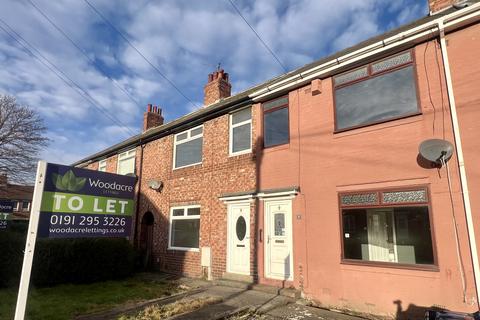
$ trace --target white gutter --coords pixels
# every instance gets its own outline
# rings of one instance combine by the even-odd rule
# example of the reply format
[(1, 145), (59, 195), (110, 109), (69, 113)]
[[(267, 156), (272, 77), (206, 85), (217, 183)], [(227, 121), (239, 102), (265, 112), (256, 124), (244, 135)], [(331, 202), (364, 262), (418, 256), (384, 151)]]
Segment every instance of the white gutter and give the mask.
[(299, 86), (310, 83), (314, 79), (324, 77), (342, 68), (345, 68), (353, 64), (399, 47), (421, 42), (433, 37), (439, 33), (439, 24), (442, 23), (447, 31), (452, 30), (479, 19), (480, 15), (480, 2), (470, 6), (426, 23), (422, 25), (400, 33), (391, 37), (362, 48), (330, 61), (318, 66), (313, 67), (303, 72), (274, 83), (267, 87), (254, 92), (248, 96), (253, 100), (258, 101), (265, 100), (271, 96), (290, 91)]
[(473, 219), (466, 173), (459, 124), (456, 109), (456, 104), (454, 94), (447, 48), (444, 29), (445, 26), (443, 21), (439, 21), (438, 26), (440, 38), (441, 50), (444, 66), (444, 70), (450, 109), (457, 157), (459, 166), (461, 186), (467, 224), (467, 229), (474, 272), (475, 283), (477, 298), (477, 304), (479, 303), (478, 299), (480, 299), (480, 268), (475, 236)]

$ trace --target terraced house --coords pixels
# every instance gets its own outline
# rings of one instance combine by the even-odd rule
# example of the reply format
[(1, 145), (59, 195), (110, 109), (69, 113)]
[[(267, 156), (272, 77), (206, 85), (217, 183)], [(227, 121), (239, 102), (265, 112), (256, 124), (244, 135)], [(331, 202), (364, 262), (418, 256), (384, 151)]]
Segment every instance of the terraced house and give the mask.
[[(160, 108), (149, 105), (145, 114), (143, 133), (80, 161), (75, 165), (122, 174), (134, 173), (139, 181), (134, 242), (145, 252), (145, 263), (166, 271), (213, 279), (224, 277), (298, 289), (303, 295), (323, 305), (382, 315), (402, 315), (416, 312), (433, 305), (461, 311), (478, 310), (479, 274), (477, 249), (480, 213), (480, 167), (477, 162), (480, 151), (480, 61), (480, 4), (475, 1), (430, 0), (431, 15), (410, 24), (371, 39), (233, 96), (228, 75), (221, 69), (209, 75), (203, 108), (164, 125)], [(453, 146), (453, 156), (445, 163), (434, 165), (419, 154), (419, 144), (433, 138), (449, 141)]]

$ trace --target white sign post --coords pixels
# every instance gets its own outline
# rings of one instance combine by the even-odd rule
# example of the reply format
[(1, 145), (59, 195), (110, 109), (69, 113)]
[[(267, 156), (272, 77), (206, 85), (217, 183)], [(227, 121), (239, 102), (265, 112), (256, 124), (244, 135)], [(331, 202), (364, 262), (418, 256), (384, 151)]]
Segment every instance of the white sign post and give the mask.
[(47, 166), (45, 161), (39, 161), (38, 164), (32, 202), (32, 209), (30, 215), (29, 224), (23, 263), (20, 281), (18, 296), (15, 313), (15, 320), (24, 320), (29, 287), (34, 253), (35, 245), (36, 243), (42, 197), (45, 182), (46, 168)]

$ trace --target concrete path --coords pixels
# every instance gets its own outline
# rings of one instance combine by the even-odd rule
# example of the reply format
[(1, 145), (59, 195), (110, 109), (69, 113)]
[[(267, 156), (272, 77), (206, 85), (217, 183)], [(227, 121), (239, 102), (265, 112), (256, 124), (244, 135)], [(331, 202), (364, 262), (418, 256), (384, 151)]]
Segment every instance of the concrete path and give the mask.
[(279, 319), (286, 320), (311, 320), (315, 319), (334, 320), (365, 320), (362, 318), (356, 317), (335, 312), (323, 309), (315, 308), (301, 305), (297, 304), (290, 304), (285, 306), (281, 306), (270, 311), (265, 314), (268, 317), (259, 319), (271, 320), (275, 320)]
[[(162, 305), (172, 303), (181, 299), (193, 300), (201, 298), (218, 298), (221, 302), (209, 305), (190, 313), (172, 317), (168, 320), (218, 320), (222, 319), (233, 320), (306, 320), (314, 319), (331, 320), (365, 320), (361, 318), (346, 315), (331, 311), (301, 305), (296, 303), (294, 298), (277, 294), (278, 290), (267, 290), (261, 286), (253, 287), (257, 290), (249, 290), (247, 286), (233, 286), (219, 285), (205, 280), (184, 278), (174, 280), (179, 285), (184, 285), (190, 289), (183, 293), (168, 297), (132, 304), (126, 304), (110, 310), (94, 314), (78, 316), (75, 320), (109, 320), (117, 319), (122, 314), (134, 314), (149, 305), (157, 304)], [(158, 277), (154, 275), (150, 277)]]
[(212, 286), (202, 292), (189, 296), (189, 299), (192, 299), (208, 297), (218, 297), (222, 299), (221, 303), (210, 305), (190, 313), (174, 317), (175, 320), (188, 320), (192, 319), (199, 320), (211, 320), (224, 318), (227, 315), (234, 311), (247, 310), (258, 310), (261, 312), (267, 312), (275, 308), (286, 305), (295, 301), (291, 298), (258, 291), (220, 286)]

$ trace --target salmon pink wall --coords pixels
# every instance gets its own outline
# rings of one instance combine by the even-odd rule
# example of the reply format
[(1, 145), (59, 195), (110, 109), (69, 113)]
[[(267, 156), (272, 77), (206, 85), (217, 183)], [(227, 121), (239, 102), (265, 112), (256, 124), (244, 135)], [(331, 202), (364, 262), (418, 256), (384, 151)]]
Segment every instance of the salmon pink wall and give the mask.
[[(324, 305), (389, 316), (401, 315), (406, 311), (416, 311), (423, 307), (438, 305), (461, 311), (474, 311), (476, 298), (458, 172), (457, 158), (453, 157), (450, 162), (455, 214), (460, 232), (459, 239), (460, 251), (466, 283), (466, 302), (464, 302), (461, 274), (457, 256), (452, 210), (445, 169), (424, 169), (417, 162), (418, 146), (424, 139), (441, 138), (454, 142), (452, 131), (440, 51), (436, 40), (414, 47), (420, 107), (423, 114), (334, 134), (334, 112), (332, 82), (331, 78), (321, 79), (321, 94), (313, 95), (310, 85), (289, 93), (290, 143), (258, 152), (257, 167), (259, 174), (258, 185), (261, 190), (294, 186), (300, 186), (300, 194), (293, 200), (294, 264), (294, 286), (303, 289), (304, 295)], [(417, 186), (428, 186), (431, 197), (431, 222), (437, 265), (433, 270), (420, 270), (413, 268), (401, 268), (393, 264), (389, 267), (346, 264), (341, 261), (341, 242), (340, 211), (338, 205), (338, 192)], [(263, 243), (259, 251), (259, 274), (261, 282), (272, 282), (263, 276)], [(473, 139), (477, 145), (469, 145), (469, 150), (478, 150), (478, 130), (473, 130), (466, 139)], [(464, 72), (476, 78), (478, 88), (478, 74), (466, 68), (457, 75), (458, 80)], [(263, 203), (259, 202), (259, 229), (263, 228)], [(478, 129), (479, 121), (472, 118), (469, 123)], [(460, 59), (464, 48), (459, 50), (456, 59)], [(258, 116), (261, 120), (261, 111), (258, 107)], [(456, 33), (472, 32), (467, 29)], [(480, 180), (475, 183), (480, 189)]]
[(480, 26), (476, 25), (465, 29), (447, 36), (449, 58), (452, 75), (453, 86), (464, 154), (465, 163), (475, 229), (477, 248), (480, 248), (480, 168), (479, 164), (480, 158), (480, 64), (479, 60), (480, 46)]

